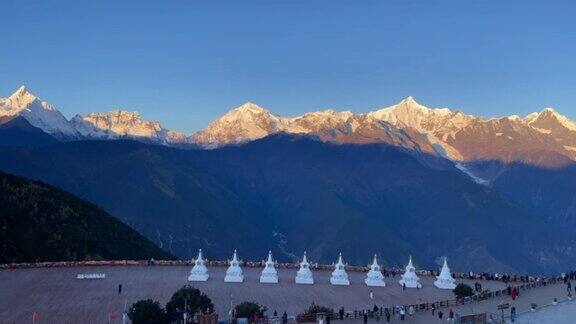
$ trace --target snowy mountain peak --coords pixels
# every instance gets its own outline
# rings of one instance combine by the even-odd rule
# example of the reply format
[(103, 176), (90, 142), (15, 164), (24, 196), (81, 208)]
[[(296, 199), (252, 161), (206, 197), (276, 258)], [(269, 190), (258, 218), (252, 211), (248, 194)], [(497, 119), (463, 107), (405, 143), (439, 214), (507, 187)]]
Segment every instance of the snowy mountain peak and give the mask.
[(526, 116), (525, 120), (528, 122), (534, 121), (535, 119), (545, 117), (557, 117), (566, 118), (566, 117), (557, 112), (554, 108), (549, 107), (545, 107), (547, 108), (543, 108), (540, 112), (534, 112)]
[(272, 114), (267, 110), (251, 102), (248, 102), (244, 104), (233, 109), (229, 111), (217, 121), (228, 123), (245, 122), (243, 123), (254, 121), (254, 119), (268, 118), (272, 118)]
[(368, 115), (377, 119), (383, 120), (395, 125), (411, 127), (417, 129), (421, 129), (422, 124), (431, 120), (445, 117), (452, 114), (452, 112), (449, 108), (432, 109), (420, 104), (411, 96), (409, 96), (396, 104), (370, 113)]
[(186, 141), (186, 136), (180, 133), (171, 131), (164, 129), (158, 121), (147, 121), (142, 119), (139, 111), (133, 111), (117, 109), (105, 112), (89, 113), (84, 116), (77, 115), (70, 121), (82, 136), (90, 138), (100, 138), (107, 139), (124, 138), (143, 139), (155, 142), (166, 143), (181, 142)]
[(85, 118), (104, 118), (116, 123), (121, 122), (125, 123), (127, 122), (134, 123), (138, 123), (142, 121), (141, 116), (139, 112), (135, 110), (134, 111), (119, 109), (112, 109), (112, 110), (105, 112), (90, 113), (86, 114)]
[(397, 104), (393, 106), (397, 109), (401, 109), (402, 108), (406, 109), (419, 110), (427, 111), (431, 110), (427, 107), (417, 102), (414, 97), (410, 96), (408, 96), (402, 100)]
[(28, 90), (26, 86), (25, 85), (21, 85), (10, 97), (20, 97), (28, 95), (32, 95), (33, 96)]
[(326, 110), (311, 112), (306, 113), (302, 116), (297, 118), (313, 117), (316, 116), (316, 117), (329, 118), (346, 119), (354, 115), (351, 111), (336, 111), (332, 109), (324, 109)]
[[(20, 109), (24, 108), (29, 105), (33, 102), (38, 99), (36, 96), (29, 92), (25, 85), (20, 86), (12, 95), (5, 99), (5, 106), (8, 107)], [(52, 106), (48, 108), (53, 108)]]
[(247, 102), (242, 105), (234, 109), (240, 112), (244, 112), (257, 113), (268, 112), (265, 109), (251, 102)]
[(418, 106), (421, 106), (415, 99), (413, 96), (409, 96), (400, 101), (400, 104), (406, 104)]
[(27, 120), (32, 126), (39, 128), (48, 133), (63, 138), (72, 138), (77, 135), (76, 130), (72, 127), (67, 119), (53, 106), (46, 102), (40, 100), (28, 90), (25, 86), (22, 86), (7, 98), (0, 98), (0, 117), (5, 116), (12, 118), (17, 116), (21, 116)]
[(282, 127), (283, 120), (279, 117), (272, 114), (265, 109), (251, 102), (248, 102), (231, 110), (221, 117), (210, 123), (206, 129), (196, 132), (193, 136), (194, 141), (207, 147), (214, 147), (225, 144), (244, 142), (260, 138), (279, 131)]
[(548, 107), (543, 109), (539, 112), (535, 112), (528, 115), (524, 120), (530, 125), (534, 127), (540, 131), (548, 133), (554, 128), (555, 124), (558, 124), (567, 129), (571, 131), (576, 131), (576, 123), (571, 120), (567, 117), (559, 113), (553, 108)]

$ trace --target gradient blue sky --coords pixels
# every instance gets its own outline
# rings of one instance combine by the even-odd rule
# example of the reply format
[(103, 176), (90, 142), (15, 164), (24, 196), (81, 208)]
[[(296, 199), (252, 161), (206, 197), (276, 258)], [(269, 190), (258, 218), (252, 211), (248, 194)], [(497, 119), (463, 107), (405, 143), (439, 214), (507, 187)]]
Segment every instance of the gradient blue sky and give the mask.
[(549, 105), (576, 120), (576, 1), (417, 1), (402, 0), (360, 1), (313, 0), (295, 1), (159, 1), (21, 1), (5, 0), (0, 3), (2, 34), (0, 57), (0, 95), (6, 96), (25, 83), (35, 94), (57, 106), (66, 116), (118, 107), (140, 110), (145, 118), (159, 120), (168, 128), (189, 132), (202, 128), (211, 120), (246, 101), (252, 101), (282, 115), (296, 115), (307, 111), (328, 108), (364, 112), (392, 104), (409, 95), (428, 106), (445, 106), (484, 116), (498, 116), (516, 113), (522, 115)]

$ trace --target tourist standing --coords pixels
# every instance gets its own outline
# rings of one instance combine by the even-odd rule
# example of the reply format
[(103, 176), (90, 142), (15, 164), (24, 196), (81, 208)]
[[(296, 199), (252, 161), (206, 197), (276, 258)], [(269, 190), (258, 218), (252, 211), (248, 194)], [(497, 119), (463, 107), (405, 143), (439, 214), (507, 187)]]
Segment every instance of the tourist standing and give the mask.
[(363, 323), (366, 324), (368, 320), (368, 315), (366, 310), (365, 309), (363, 316)]
[(288, 322), (288, 316), (286, 311), (285, 311), (282, 316), (282, 322), (283, 324), (287, 324)]
[(400, 309), (400, 320), (403, 321), (405, 320), (405, 308), (402, 306)]
[(415, 313), (415, 309), (413, 305), (409, 306), (408, 312), (409, 316), (413, 316)]
[(443, 313), (444, 312), (440, 311), (438, 313), (439, 322), (442, 322), (443, 317)]
[(449, 322), (453, 322), (454, 320), (454, 313), (452, 309), (450, 308), (449, 312), (448, 319)]
[(120, 295), (122, 292), (122, 284), (119, 284), (118, 287), (118, 294)]
[(435, 315), (436, 306), (434, 302), (431, 307), (432, 311), (432, 316), (436, 316)]
[(374, 299), (374, 294), (372, 290), (370, 290), (369, 296), (371, 301), (372, 300)]
[(390, 323), (390, 320), (391, 316), (390, 312), (388, 308), (386, 308), (385, 311), (386, 323)]
[(407, 284), (403, 283), (402, 288), (403, 291), (405, 291), (406, 287), (406, 285)]

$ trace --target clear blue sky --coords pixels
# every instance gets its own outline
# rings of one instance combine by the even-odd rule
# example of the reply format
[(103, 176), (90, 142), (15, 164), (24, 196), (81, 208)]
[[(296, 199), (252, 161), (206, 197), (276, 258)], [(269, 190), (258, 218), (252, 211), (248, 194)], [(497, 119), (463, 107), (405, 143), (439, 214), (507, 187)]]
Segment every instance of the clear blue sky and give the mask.
[(576, 1), (418, 1), (400, 0), (358, 1), (314, 0), (292, 1), (209, 0), (205, 1), (55, 1), (23, 1), (5, 0), (0, 3), (2, 34), (0, 57), (0, 95), (5, 96), (24, 83), (36, 94), (57, 106), (66, 116), (117, 107), (139, 109), (146, 118), (159, 120), (169, 128), (189, 132), (202, 128), (211, 120), (246, 101), (253, 101), (281, 115), (295, 115), (327, 107), (362, 112), (389, 105), (410, 94), (427, 106), (447, 106), (483, 116), (499, 116), (515, 113), (522, 115), (550, 105), (576, 120)]

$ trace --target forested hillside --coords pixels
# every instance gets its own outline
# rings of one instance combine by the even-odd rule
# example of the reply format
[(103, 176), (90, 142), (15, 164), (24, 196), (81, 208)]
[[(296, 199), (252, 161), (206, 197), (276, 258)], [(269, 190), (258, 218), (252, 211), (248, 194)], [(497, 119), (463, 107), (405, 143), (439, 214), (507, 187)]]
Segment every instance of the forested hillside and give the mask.
[(38, 182), (0, 172), (0, 263), (46, 261), (140, 259), (154, 258), (159, 259), (173, 258), (170, 254), (166, 253), (125, 224), (108, 214), (98, 207), (58, 188)]

